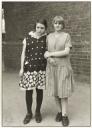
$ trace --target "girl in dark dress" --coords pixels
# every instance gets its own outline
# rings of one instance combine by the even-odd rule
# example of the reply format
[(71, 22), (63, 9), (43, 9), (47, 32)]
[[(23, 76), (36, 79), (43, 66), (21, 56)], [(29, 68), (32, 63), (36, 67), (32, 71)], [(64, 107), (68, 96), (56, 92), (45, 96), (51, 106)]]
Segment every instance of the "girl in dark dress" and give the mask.
[(42, 19), (37, 21), (35, 27), (35, 31), (33, 31), (29, 32), (27, 36), (24, 38), (23, 43), (23, 49), (21, 57), (21, 68), (19, 74), (21, 77), (20, 83), (19, 84), (20, 88), (26, 90), (26, 99), (27, 113), (25, 118), (24, 119), (23, 123), (25, 124), (29, 123), (32, 118), (33, 114), (32, 113), (32, 103), (33, 99), (32, 98), (33, 90), (36, 89), (36, 95), (37, 93), (36, 100), (36, 106), (35, 115), (35, 119), (37, 123), (40, 123), (42, 120), (41, 112), (40, 111), (43, 98), (43, 89), (45, 89), (46, 81), (45, 83), (46, 75), (46, 59), (44, 58), (44, 54), (46, 50), (46, 35), (47, 37), (46, 31), (47, 27), (47, 23), (45, 19)]

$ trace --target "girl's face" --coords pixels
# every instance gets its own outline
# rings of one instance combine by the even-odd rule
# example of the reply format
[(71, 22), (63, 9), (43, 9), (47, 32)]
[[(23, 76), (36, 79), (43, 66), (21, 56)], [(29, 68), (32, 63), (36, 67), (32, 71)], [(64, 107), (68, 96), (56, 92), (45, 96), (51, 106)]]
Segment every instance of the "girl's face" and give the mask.
[(64, 28), (63, 27), (62, 23), (61, 23), (57, 21), (55, 22), (54, 23), (54, 27), (55, 31), (59, 32), (60, 31)]
[(40, 36), (45, 33), (45, 26), (43, 24), (39, 23), (37, 23), (36, 26), (36, 33)]

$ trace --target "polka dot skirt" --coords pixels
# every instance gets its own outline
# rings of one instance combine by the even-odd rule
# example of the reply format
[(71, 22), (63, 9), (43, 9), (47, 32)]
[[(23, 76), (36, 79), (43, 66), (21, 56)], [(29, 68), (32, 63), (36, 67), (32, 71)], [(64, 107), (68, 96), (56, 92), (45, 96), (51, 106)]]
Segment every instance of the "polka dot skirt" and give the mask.
[(46, 82), (45, 84), (46, 77), (46, 73), (47, 72), (43, 71), (40, 70), (39, 72), (33, 71), (35, 72), (29, 72), (29, 71), (23, 74), (23, 77), (22, 75), (21, 80), (19, 84), (20, 87), (25, 90), (30, 90), (36, 88), (41, 89), (45, 89)]

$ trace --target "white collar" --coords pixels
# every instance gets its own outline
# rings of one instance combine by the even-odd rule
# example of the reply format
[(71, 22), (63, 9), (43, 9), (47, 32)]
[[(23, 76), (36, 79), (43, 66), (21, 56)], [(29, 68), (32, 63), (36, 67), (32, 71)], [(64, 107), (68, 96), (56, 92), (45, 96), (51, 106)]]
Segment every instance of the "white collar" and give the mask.
[(43, 36), (48, 34), (46, 33), (42, 34), (44, 35), (38, 36), (36, 35), (34, 31), (30, 31), (32, 32), (29, 32), (29, 36), (30, 34), (32, 38), (33, 37), (37, 39), (38, 39)]

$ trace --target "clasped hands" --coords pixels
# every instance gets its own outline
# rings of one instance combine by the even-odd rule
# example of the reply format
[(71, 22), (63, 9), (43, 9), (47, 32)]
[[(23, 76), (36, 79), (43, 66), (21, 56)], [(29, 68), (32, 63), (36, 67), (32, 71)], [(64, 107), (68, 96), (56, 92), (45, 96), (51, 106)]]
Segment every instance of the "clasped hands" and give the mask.
[(44, 56), (50, 64), (51, 64), (55, 65), (55, 61), (53, 57), (52, 59), (52, 53), (47, 51), (46, 51), (44, 55)]
[(50, 57), (51, 57), (51, 52), (46, 51), (44, 55), (44, 56), (46, 59)]

